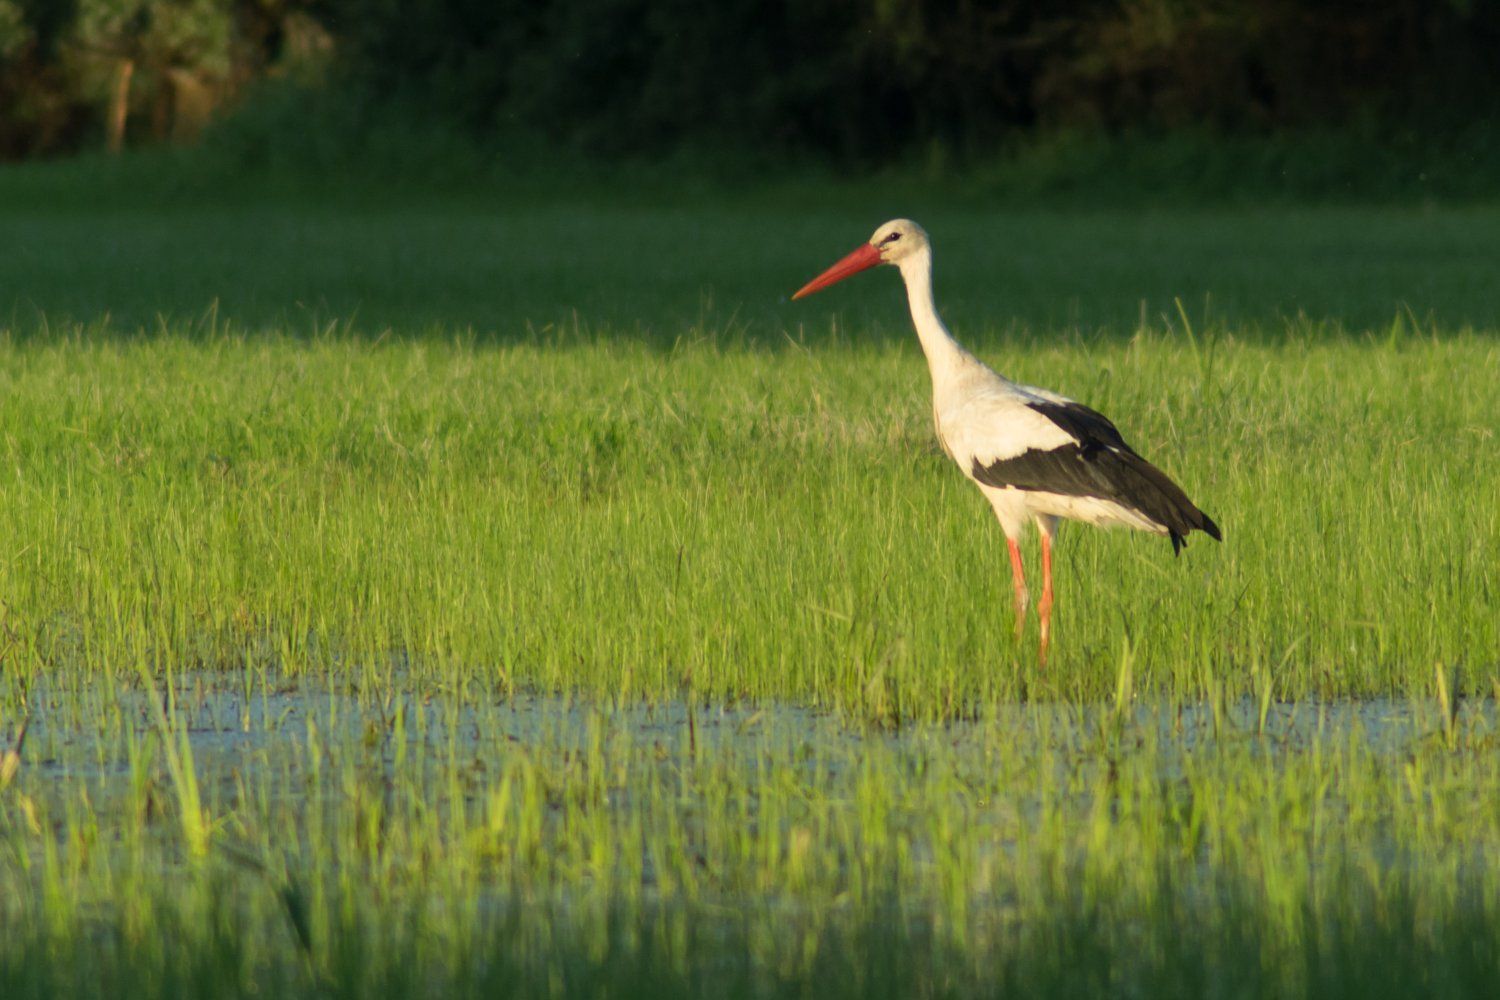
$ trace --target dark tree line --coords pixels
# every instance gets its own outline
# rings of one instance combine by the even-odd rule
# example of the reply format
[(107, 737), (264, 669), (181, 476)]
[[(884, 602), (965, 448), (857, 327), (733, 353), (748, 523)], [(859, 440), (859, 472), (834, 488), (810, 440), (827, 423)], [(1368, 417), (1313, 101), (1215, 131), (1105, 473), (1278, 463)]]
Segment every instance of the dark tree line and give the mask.
[(692, 139), (722, 137), (862, 159), (934, 141), (959, 149), (985, 148), (1018, 132), (1063, 127), (1118, 131), (1201, 127), (1243, 132), (1345, 123), (1363, 117), (1449, 126), (1494, 113), (1500, 94), (1500, 4), (1480, 0), (778, 0), (554, 0), (542, 4), (519, 0), (324, 0), (363, 82), (377, 92), (407, 96), (478, 131), (519, 123), (583, 147), (608, 152), (658, 149)]
[(112, 115), (143, 120), (145, 135), (170, 136), (180, 92), (198, 87), (210, 108), (283, 62), (292, 27), (326, 36), (336, 71), (325, 78), (372, 100), (395, 99), (479, 136), (523, 131), (600, 154), (652, 153), (684, 144), (728, 141), (870, 163), (935, 143), (959, 151), (984, 150), (1017, 134), (1062, 128), (1116, 132), (1194, 127), (1249, 133), (1375, 120), (1461, 128), (1495, 113), (1500, 86), (1500, 3), (1484, 0), (714, 0), (28, 0), (0, 0), (0, 153), (13, 156), (77, 145), (86, 135), (117, 134)]

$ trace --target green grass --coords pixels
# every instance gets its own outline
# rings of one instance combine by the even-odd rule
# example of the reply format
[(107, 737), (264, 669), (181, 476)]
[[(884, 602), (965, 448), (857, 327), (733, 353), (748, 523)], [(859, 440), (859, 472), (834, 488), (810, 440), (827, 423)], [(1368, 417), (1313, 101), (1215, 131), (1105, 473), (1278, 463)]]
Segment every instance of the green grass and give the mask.
[(667, 344), (702, 335), (780, 345), (788, 333), (822, 342), (834, 320), (849, 341), (912, 341), (898, 280), (884, 273), (793, 306), (789, 293), (892, 216), (905, 215), (924, 223), (935, 239), (938, 302), (961, 339), (977, 348), (1006, 341), (1122, 338), (1176, 319), (1179, 299), (1195, 319), (1247, 338), (1281, 340), (1292, 330), (1385, 333), (1399, 314), (1427, 333), (1500, 328), (1493, 278), (1500, 242), (1500, 206), (1226, 208), (1062, 211), (1020, 208), (904, 183), (859, 182), (851, 190), (808, 182), (737, 194), (689, 191), (675, 197), (599, 185), (541, 200), (517, 192), (418, 200), (356, 188), (343, 194), (270, 200), (231, 188), (218, 200), (131, 195), (73, 180), (58, 190), (0, 171), (1, 324), (21, 335), (109, 318), (116, 333), (200, 330), (211, 308), (243, 330), (305, 336), (330, 327), (405, 336), (474, 330), (481, 339), (513, 342), (562, 331)]
[[(184, 203), (141, 208), (34, 203), (0, 213), (0, 397), (0, 758), (31, 718), (19, 767), (0, 795), (1, 994), (100, 992), (124, 995), (803, 994), (1473, 995), (1498, 973), (1496, 761), (1499, 344), (1491, 275), (1500, 250), (1496, 208), (1004, 213), (916, 200), (873, 210), (809, 186), (718, 205), (609, 204), (599, 191), (553, 201)], [(1222, 546), (1200, 537), (1179, 558), (1152, 536), (1064, 528), (1053, 660), (1013, 637), (1003, 540), (983, 502), (931, 441), (927, 376), (889, 272), (793, 305), (785, 294), (897, 212), (924, 220), (937, 242), (939, 299), (960, 337), (1004, 372), (1100, 407), (1225, 528)], [(1397, 725), (1338, 721), (1289, 733), (1276, 716), (1378, 696)], [(515, 715), (541, 694), (540, 724)], [(209, 722), (203, 705), (238, 698)]]
[(1491, 563), (1500, 535), (1494, 455), (1496, 344), (1482, 337), (1256, 345), (1200, 330), (1196, 351), (1184, 335), (1145, 334), (1123, 343), (1006, 349), (993, 357), (1016, 375), (1071, 391), (1106, 409), (1224, 525), (1225, 544), (1199, 539), (1177, 560), (1159, 538), (1073, 527), (1062, 534), (1057, 656), (1039, 673), (1032, 646), (1014, 643), (1003, 540), (980, 496), (932, 445), (922, 359), (910, 345), (763, 349), (698, 342), (665, 349), (628, 342), (555, 346), (176, 337), (12, 344), (1, 373), (0, 482), (12, 545), (0, 568), (9, 624), (23, 638), (10, 669), (35, 675), (131, 676), (137, 663), (361, 677), (384, 673), (396, 653), (420, 682), (465, 677), (508, 687), (654, 698), (773, 699), (904, 719), (939, 718), (1026, 696), (1098, 699), (1113, 688), (1115, 661), (1128, 641), (1141, 686), (1193, 698), (1217, 687), (1247, 691), (1254, 670), (1270, 671), (1280, 697), (1403, 694), (1430, 683), (1433, 662), (1462, 664), (1469, 687), (1495, 678), (1498, 642)]
[[(1428, 710), (1275, 714), (1260, 736), (1242, 714), (1217, 726), (1208, 713), (1021, 708), (979, 722), (891, 736), (842, 731), (835, 721), (805, 714), (697, 711), (690, 729), (681, 710), (629, 711), (499, 700), (478, 684), (414, 698), (368, 688), (359, 696), (289, 696), (261, 686), (223, 695), (199, 685), (178, 695), (174, 731), (197, 733), (202, 795), (175, 799), (157, 761), (160, 731), (143, 700), (96, 688), (35, 701), (56, 720), (33, 738), (36, 761), (0, 810), (0, 914), (9, 929), (0, 951), (0, 984), (9, 998), (98, 991), (129, 996), (335, 995), (896, 996), (1008, 992), (1061, 996), (1103, 992), (1177, 996), (1482, 995), (1499, 959), (1494, 800), (1500, 789), (1494, 712), (1460, 712), (1451, 749)], [(213, 850), (200, 857), (176, 833), (189, 802), (213, 828)]]

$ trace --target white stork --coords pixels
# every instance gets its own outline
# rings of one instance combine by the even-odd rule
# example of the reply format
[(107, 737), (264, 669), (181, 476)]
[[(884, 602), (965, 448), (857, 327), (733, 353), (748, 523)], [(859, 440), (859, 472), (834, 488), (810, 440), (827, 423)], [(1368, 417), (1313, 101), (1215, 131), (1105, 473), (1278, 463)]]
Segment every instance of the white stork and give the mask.
[(1006, 535), (1015, 590), (1016, 628), (1019, 637), (1029, 599), (1017, 541), (1028, 521), (1035, 522), (1040, 536), (1043, 584), (1039, 606), (1041, 660), (1046, 662), (1053, 597), (1051, 554), (1059, 517), (1103, 525), (1121, 525), (1169, 536), (1175, 555), (1193, 529), (1221, 540), (1220, 529), (1168, 476), (1141, 457), (1126, 443), (1112, 422), (1093, 409), (1050, 391), (1012, 382), (978, 360), (954, 339), (935, 310), (931, 281), (932, 257), (928, 234), (911, 220), (897, 219), (880, 226), (869, 240), (800, 289), (792, 298), (801, 298), (878, 264), (897, 265), (904, 279), (912, 318), (931, 373), (936, 431), (941, 445), (988, 499)]

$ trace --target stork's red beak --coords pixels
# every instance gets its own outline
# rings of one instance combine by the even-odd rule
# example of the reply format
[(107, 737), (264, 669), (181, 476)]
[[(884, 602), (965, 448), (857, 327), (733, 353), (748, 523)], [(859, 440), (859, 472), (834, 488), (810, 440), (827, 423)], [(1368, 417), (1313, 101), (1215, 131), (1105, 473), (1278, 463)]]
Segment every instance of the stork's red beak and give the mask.
[(881, 263), (881, 252), (876, 246), (866, 243), (854, 250), (804, 286), (792, 296), (793, 300), (802, 298), (844, 279)]

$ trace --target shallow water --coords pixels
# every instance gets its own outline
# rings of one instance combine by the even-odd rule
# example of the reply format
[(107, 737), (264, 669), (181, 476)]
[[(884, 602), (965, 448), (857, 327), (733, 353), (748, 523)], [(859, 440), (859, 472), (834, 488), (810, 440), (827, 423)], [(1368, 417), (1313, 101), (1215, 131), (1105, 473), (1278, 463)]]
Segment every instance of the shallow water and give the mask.
[[(791, 706), (693, 706), (684, 702), (609, 704), (548, 695), (505, 696), (489, 691), (372, 694), (289, 682), (253, 687), (213, 674), (177, 683), (175, 698), (137, 688), (32, 692), (22, 761), (30, 778), (106, 785), (129, 779), (136, 751), (163, 727), (186, 737), (200, 782), (228, 781), (249, 768), (308, 765), (310, 753), (354, 752), (370, 763), (449, 763), (459, 759), (481, 766), (520, 748), (582, 749), (592, 740), (649, 749), (664, 761), (709, 754), (730, 765), (770, 759), (816, 759), (820, 768), (850, 767), (873, 742), (902, 755), (942, 754), (980, 764), (997, 743), (1061, 755), (1094, 753), (1106, 747), (1118, 755), (1147, 745), (1165, 775), (1174, 771), (1185, 756), (1227, 746), (1247, 747), (1270, 760), (1353, 742), (1378, 754), (1400, 754), (1445, 737), (1443, 714), (1433, 701), (1367, 700), (1268, 704), (1262, 720), (1259, 705), (1248, 698), (1220, 706), (1138, 701), (1123, 716), (1110, 706), (1045, 704), (1004, 706), (981, 719), (885, 729), (859, 725), (835, 714)], [(1455, 726), (1473, 738), (1491, 736), (1500, 728), (1500, 714), (1493, 699), (1470, 699), (1460, 703)], [(14, 745), (22, 720), (0, 717), (0, 749)]]
[[(886, 730), (807, 707), (598, 702), (532, 694), (510, 697), (479, 685), (422, 693), (390, 686), (379, 692), (207, 674), (182, 679), (173, 698), (135, 686), (34, 687), (21, 765), (0, 805), (0, 913), (15, 919), (60, 884), (92, 907), (132, 899), (139, 885), (232, 884), (277, 928), (291, 899), (353, 900), (381, 915), (392, 899), (439, 901), (489, 916), (532, 915), (542, 899), (552, 917), (582, 920), (606, 904), (691, 914), (729, 935), (748, 911), (777, 933), (857, 914), (873, 926), (914, 918), (983, 938), (1050, 909), (1082, 885), (1098, 899), (1157, 899), (1159, 873), (1169, 872), (1172, 904), (1214, 915), (1230, 891), (1252, 901), (1291, 891), (1342, 900), (1348, 887), (1419, 885), (1490, 886), (1499, 831), (1489, 813), (1500, 779), (1494, 765), (1500, 719), (1492, 699), (1462, 703), (1450, 737), (1435, 703), (1391, 700), (1267, 704), (1239, 701), (1219, 706), (1139, 701), (1122, 714), (1107, 705), (1026, 704), (1000, 707), (977, 719)], [(207, 836), (195, 842), (175, 762), (190, 761)], [(21, 720), (0, 718), (0, 752), (14, 744)]]

